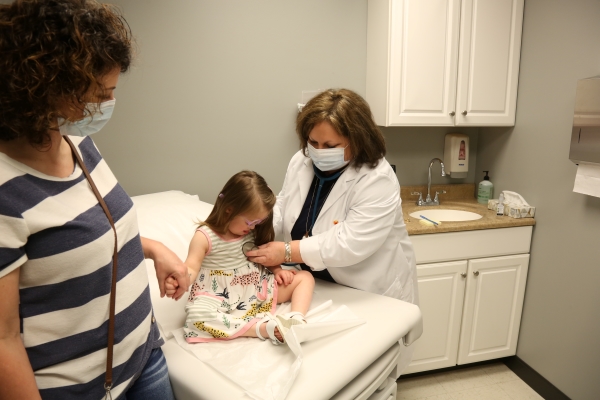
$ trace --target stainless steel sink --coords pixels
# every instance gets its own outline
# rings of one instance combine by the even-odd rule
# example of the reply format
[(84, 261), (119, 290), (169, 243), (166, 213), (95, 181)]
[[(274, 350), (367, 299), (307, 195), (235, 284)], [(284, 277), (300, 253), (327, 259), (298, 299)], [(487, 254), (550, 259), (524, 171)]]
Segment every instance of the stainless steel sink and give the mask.
[(416, 218), (420, 218), (421, 215), (429, 219), (436, 221), (458, 222), (463, 221), (471, 221), (481, 219), (482, 215), (472, 212), (459, 210), (447, 209), (423, 209), (414, 212), (410, 214), (411, 217)]

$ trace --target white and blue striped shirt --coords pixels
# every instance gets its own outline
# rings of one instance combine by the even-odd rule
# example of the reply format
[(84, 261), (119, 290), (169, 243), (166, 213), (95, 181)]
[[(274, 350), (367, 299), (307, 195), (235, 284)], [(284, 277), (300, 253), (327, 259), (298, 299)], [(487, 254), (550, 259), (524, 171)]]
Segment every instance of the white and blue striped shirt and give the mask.
[[(105, 393), (103, 387), (106, 362), (107, 331), (114, 237), (112, 229), (78, 164), (70, 177), (58, 178), (43, 174), (0, 153), (0, 279), (20, 267), (20, 313), (22, 338), (43, 399), (101, 399)], [(138, 228), (136, 212), (132, 201), (119, 184), (91, 139), (71, 137), (108, 207), (114, 219), (118, 238), (118, 262), (112, 397), (120, 396), (140, 372), (152, 349), (162, 345), (162, 340), (153, 319), (148, 280)]]

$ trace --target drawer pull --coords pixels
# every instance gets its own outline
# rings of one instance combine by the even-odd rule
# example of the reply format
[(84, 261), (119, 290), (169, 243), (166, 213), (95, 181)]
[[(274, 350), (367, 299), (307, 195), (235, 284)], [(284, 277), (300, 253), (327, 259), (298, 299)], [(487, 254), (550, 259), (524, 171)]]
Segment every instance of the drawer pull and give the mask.
[(480, 275), (479, 274), (479, 271), (475, 271), (472, 273), (476, 276)]

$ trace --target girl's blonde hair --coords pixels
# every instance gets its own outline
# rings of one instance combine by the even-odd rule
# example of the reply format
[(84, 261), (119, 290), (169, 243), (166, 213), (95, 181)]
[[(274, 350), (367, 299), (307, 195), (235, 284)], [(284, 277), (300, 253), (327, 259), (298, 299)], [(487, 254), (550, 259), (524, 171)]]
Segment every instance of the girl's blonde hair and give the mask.
[(225, 234), (233, 218), (241, 214), (260, 212), (263, 208), (269, 212), (268, 217), (260, 224), (255, 226), (254, 232), (255, 236), (255, 244), (258, 246), (270, 242), (274, 240), (273, 217), (273, 208), (276, 201), (276, 197), (262, 176), (253, 171), (241, 171), (230, 178), (221, 191), (215, 202), (213, 209), (208, 217), (200, 226), (206, 225), (216, 232), (221, 234)]

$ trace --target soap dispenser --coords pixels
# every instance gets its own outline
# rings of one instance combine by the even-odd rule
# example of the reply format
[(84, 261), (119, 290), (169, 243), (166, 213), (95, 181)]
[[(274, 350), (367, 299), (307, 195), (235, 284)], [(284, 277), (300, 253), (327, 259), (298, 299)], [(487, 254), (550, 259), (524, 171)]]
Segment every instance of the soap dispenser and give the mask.
[(488, 179), (490, 179), (488, 175), (489, 171), (482, 171), (486, 174), (483, 179), (479, 184), (478, 188), (477, 201), (482, 204), (488, 204), (489, 199), (493, 198), (493, 183)]

